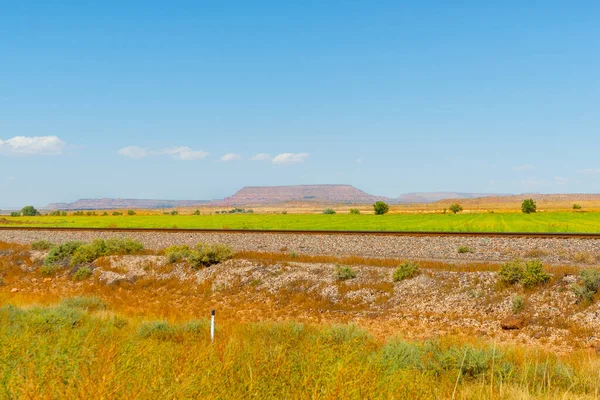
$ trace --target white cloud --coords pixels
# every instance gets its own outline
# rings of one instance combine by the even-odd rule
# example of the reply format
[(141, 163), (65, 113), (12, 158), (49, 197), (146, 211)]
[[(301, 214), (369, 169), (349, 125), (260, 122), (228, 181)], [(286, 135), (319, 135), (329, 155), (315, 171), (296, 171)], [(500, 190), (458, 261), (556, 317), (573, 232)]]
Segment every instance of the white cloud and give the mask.
[(0, 139), (0, 154), (42, 155), (56, 155), (61, 154), (66, 144), (56, 136), (37, 136), (33, 137), (17, 136), (5, 141)]
[(195, 151), (188, 147), (182, 146), (184, 147), (179, 147), (163, 149), (160, 153), (167, 154), (176, 159), (188, 161), (193, 160), (197, 160), (206, 158), (210, 153), (203, 151)]
[(209, 153), (202, 151), (196, 151), (186, 146), (167, 148), (157, 151), (151, 150), (136, 146), (129, 146), (119, 150), (118, 153), (123, 156), (135, 159), (139, 159), (156, 155), (168, 155), (175, 159), (188, 161), (202, 159), (207, 157)]
[(148, 156), (152, 154), (152, 152), (147, 149), (136, 146), (129, 146), (119, 150), (118, 153), (123, 156), (135, 159), (140, 159)]
[(224, 155), (220, 158), (220, 160), (225, 162), (232, 161), (241, 160), (242, 158), (239, 154), (233, 153), (228, 153)]
[(258, 153), (250, 158), (250, 160), (255, 161), (266, 161), (271, 160), (271, 155), (267, 153)]
[(275, 164), (283, 164), (300, 163), (304, 161), (305, 159), (309, 157), (309, 153), (281, 153), (273, 158), (272, 161)]
[(568, 183), (570, 181), (566, 178), (560, 177), (561, 176), (558, 176), (554, 177), (554, 182), (559, 185), (563, 185)]
[(534, 166), (530, 164), (525, 164), (527, 165), (521, 165), (512, 167), (512, 170), (515, 171), (526, 171), (535, 169), (535, 167)]
[(578, 174), (587, 175), (595, 175), (600, 174), (600, 168), (591, 168), (587, 169), (582, 169), (577, 171)]

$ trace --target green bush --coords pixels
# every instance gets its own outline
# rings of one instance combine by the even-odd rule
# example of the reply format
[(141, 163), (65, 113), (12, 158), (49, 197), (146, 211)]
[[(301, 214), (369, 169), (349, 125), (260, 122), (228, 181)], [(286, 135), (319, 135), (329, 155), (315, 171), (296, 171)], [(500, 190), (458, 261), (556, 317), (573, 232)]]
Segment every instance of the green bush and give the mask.
[(322, 211), (323, 214), (331, 215), (336, 214), (336, 211), (331, 208), (327, 208)]
[(59, 210), (54, 210), (56, 211), (52, 211), (47, 215), (52, 216), (61, 216), (61, 211)]
[(199, 216), (197, 215), (201, 215), (201, 214), (200, 210), (196, 209), (193, 214), (194, 215)]
[(130, 217), (131, 216), (136, 215), (135, 211), (133, 210), (128, 210), (127, 213)]
[(578, 302), (583, 302), (592, 303), (594, 299), (595, 294), (599, 292), (600, 286), (600, 270), (594, 269), (588, 269), (580, 271), (580, 276), (581, 284), (572, 286), (572, 290), (578, 298)]
[(459, 212), (463, 211), (463, 207), (459, 204), (458, 203), (450, 205), (449, 209), (453, 214), (457, 214)]
[(576, 204), (573, 204), (572, 209), (574, 210), (578, 210), (582, 209), (582, 206), (578, 204), (574, 203)]
[(522, 202), (522, 207), (521, 205), (522, 212), (527, 214), (534, 213), (537, 211), (537, 207), (536, 202), (532, 199), (527, 199)]
[(201, 267), (206, 267), (223, 262), (233, 257), (233, 252), (231, 247), (227, 245), (217, 244), (209, 244), (199, 243), (189, 256), (189, 260), (194, 268), (197, 269)]
[(360, 210), (356, 208), (351, 208), (349, 212), (354, 215), (358, 215), (360, 214)]
[(108, 216), (108, 212), (104, 211), (101, 215), (102, 216)]
[(552, 276), (545, 272), (541, 260), (536, 259), (525, 262), (521, 260), (514, 260), (503, 264), (498, 273), (501, 282), (511, 285), (521, 283), (523, 287), (528, 288), (548, 282)]
[(83, 216), (84, 214), (84, 212), (82, 211), (76, 211), (71, 215), (76, 216)]
[(357, 276), (356, 273), (351, 267), (347, 266), (343, 266), (337, 265), (336, 268), (336, 276), (338, 280), (346, 280), (355, 278)]
[(189, 247), (185, 245), (181, 246), (176, 246), (174, 245), (164, 249), (164, 253), (167, 257), (169, 263), (176, 263), (188, 258), (190, 255), (191, 251)]
[(30, 205), (31, 206), (26, 206), (22, 208), (21, 213), (24, 216), (36, 216), (40, 215), (39, 211), (32, 206)]
[(11, 212), (11, 217), (20, 217), (21, 215), (21, 213), (19, 212)]
[(76, 249), (69, 264), (74, 265), (90, 263), (103, 256), (118, 255), (126, 255), (139, 253), (143, 251), (144, 247), (141, 243), (128, 238), (124, 239), (110, 239), (106, 240), (102, 239), (97, 239), (90, 243), (83, 245)]
[(389, 205), (386, 203), (382, 201), (377, 201), (377, 202), (373, 204), (374, 211), (376, 215), (383, 215), (389, 212)]
[(418, 264), (410, 262), (405, 262), (398, 267), (393, 273), (393, 281), (398, 282), (407, 279), (409, 279), (419, 274), (419, 268)]
[(179, 214), (179, 212), (180, 211), (174, 210), (169, 213), (173, 216), (175, 216)]
[(42, 265), (40, 269), (42, 275), (47, 276), (51, 276), (55, 274), (58, 270), (58, 267), (55, 265)]
[(470, 247), (466, 246), (460, 246), (457, 251), (458, 251), (459, 254), (471, 253), (475, 252)]
[(88, 278), (92, 275), (92, 270), (87, 266), (81, 266), (83, 267), (79, 267), (73, 276), (73, 280), (80, 281), (80, 280), (84, 280)]
[(46, 240), (40, 240), (32, 243), (31, 246), (32, 250), (49, 250), (54, 244)]
[(66, 264), (78, 248), (84, 245), (84, 242), (74, 241), (70, 241), (51, 247), (49, 252), (44, 261), (44, 266), (52, 266), (58, 263), (63, 262)]
[(111, 214), (114, 216), (120, 216), (124, 214), (121, 212), (115, 211)]

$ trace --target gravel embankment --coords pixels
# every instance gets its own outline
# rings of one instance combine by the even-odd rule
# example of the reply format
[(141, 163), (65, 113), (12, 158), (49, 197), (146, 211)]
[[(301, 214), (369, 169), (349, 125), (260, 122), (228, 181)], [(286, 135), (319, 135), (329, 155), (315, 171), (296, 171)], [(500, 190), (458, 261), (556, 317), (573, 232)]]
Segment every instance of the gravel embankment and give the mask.
[[(38, 231), (0, 231), (0, 241), (27, 244), (37, 240), (44, 239), (57, 243), (72, 240), (90, 241), (97, 238), (129, 237), (142, 242), (149, 249), (159, 249), (174, 245), (194, 245), (200, 242), (229, 244), (236, 250), (272, 252), (295, 252), (299, 254), (326, 255), (358, 255), (368, 257), (385, 257), (392, 258), (499, 261), (512, 259), (516, 257), (533, 257), (540, 258), (549, 263), (593, 264), (600, 259), (600, 240), (588, 239), (495, 238), (477, 237), (420, 237), (398, 236), (372, 236), (275, 234), (253, 233), (162, 233), (140, 232), (123, 233), (119, 232), (56, 232), (40, 230)], [(473, 253), (458, 254), (458, 246), (468, 246)]]

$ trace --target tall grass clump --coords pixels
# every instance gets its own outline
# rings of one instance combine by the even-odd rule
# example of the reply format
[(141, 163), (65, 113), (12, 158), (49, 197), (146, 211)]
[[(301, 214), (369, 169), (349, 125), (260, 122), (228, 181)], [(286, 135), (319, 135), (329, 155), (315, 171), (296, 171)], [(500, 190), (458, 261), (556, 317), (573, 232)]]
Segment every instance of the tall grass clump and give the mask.
[(580, 272), (580, 284), (573, 285), (572, 289), (577, 297), (579, 302), (591, 304), (594, 300), (594, 295), (599, 292), (600, 286), (600, 270), (594, 269), (587, 269)]
[(513, 260), (502, 265), (498, 273), (499, 279), (502, 283), (507, 285), (522, 284), (524, 288), (529, 288), (546, 283), (553, 277), (545, 271), (542, 262), (537, 259), (524, 262), (521, 260)]
[(392, 277), (394, 282), (398, 282), (407, 279), (409, 279), (419, 274), (419, 268), (418, 264), (411, 262), (404, 262), (394, 271)]

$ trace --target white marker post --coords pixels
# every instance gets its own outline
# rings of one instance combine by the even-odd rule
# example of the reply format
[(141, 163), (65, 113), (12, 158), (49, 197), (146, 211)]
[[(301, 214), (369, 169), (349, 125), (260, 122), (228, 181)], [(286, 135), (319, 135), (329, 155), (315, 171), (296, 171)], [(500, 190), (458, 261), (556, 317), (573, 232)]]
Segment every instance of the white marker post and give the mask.
[(214, 308), (211, 312), (211, 326), (210, 328), (211, 342), (214, 342), (214, 338), (215, 322), (215, 311)]

